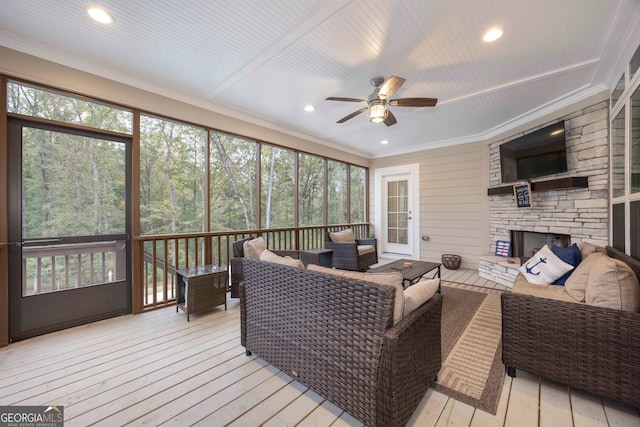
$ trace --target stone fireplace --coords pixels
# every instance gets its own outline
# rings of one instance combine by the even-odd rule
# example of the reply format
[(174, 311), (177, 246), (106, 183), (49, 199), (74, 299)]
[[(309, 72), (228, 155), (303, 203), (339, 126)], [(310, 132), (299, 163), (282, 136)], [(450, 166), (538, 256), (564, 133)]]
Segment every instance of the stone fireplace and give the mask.
[[(508, 263), (506, 259), (494, 256), (497, 240), (511, 241), (511, 257), (527, 258), (545, 244), (564, 246), (585, 241), (600, 245), (607, 245), (609, 238), (609, 164), (608, 101), (603, 101), (528, 130), (490, 144), (489, 191), (489, 229), (488, 255), (479, 259), (479, 267), (482, 272), (488, 259), (495, 260), (501, 271), (503, 266), (507, 272), (501, 282), (508, 282), (519, 266), (519, 262)], [(553, 123), (565, 120), (568, 170), (564, 173), (532, 179), (531, 208), (517, 208), (512, 190), (497, 194), (494, 190), (499, 187), (509, 187), (516, 183), (501, 183), (499, 145)], [(539, 185), (537, 191), (535, 184), (564, 178), (587, 180), (588, 187), (570, 186), (550, 189), (545, 185)]]

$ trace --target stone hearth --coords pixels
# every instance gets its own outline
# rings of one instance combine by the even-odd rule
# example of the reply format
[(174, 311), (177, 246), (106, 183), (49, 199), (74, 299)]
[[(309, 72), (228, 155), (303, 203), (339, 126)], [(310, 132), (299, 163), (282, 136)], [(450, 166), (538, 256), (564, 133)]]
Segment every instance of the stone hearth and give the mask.
[[(511, 288), (514, 286), (515, 278), (519, 272), (520, 262), (520, 258), (507, 258), (499, 256), (479, 256), (479, 277), (490, 280), (504, 286)], [(510, 264), (509, 260), (513, 261)]]

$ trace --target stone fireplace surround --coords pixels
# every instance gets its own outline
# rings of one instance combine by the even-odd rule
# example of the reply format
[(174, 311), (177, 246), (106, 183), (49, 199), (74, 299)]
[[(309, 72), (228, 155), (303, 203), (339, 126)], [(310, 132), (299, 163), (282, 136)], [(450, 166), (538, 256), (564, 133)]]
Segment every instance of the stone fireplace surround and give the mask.
[[(496, 241), (501, 240), (511, 241), (513, 249), (512, 231), (523, 231), (547, 234), (551, 236), (570, 236), (568, 244), (586, 241), (603, 246), (607, 244), (609, 239), (609, 113), (608, 101), (603, 101), (523, 132), (495, 142), (490, 145), (489, 189), (511, 184), (501, 182), (499, 145), (558, 121), (564, 120), (567, 146), (568, 172), (545, 177), (535, 178), (531, 182), (544, 181), (557, 178), (580, 177), (588, 177), (588, 188), (570, 188), (542, 191), (533, 191), (531, 195), (532, 208), (517, 208), (513, 194), (489, 195), (489, 231), (488, 254), (479, 261), (480, 271), (486, 270), (487, 260), (494, 257)], [(497, 259), (500, 272), (503, 268), (519, 267), (519, 263), (504, 265), (506, 260)], [(506, 274), (502, 282), (509, 282), (511, 274)], [(525, 253), (519, 256), (529, 257), (533, 254)], [(510, 283), (502, 283), (508, 287)]]

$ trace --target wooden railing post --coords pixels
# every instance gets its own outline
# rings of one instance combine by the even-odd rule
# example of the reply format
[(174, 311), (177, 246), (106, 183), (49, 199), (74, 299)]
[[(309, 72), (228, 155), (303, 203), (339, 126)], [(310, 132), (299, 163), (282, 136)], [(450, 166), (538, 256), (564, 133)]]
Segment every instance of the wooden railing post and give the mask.
[(213, 254), (211, 248), (211, 235), (207, 234), (204, 238), (204, 263), (207, 264), (213, 264)]

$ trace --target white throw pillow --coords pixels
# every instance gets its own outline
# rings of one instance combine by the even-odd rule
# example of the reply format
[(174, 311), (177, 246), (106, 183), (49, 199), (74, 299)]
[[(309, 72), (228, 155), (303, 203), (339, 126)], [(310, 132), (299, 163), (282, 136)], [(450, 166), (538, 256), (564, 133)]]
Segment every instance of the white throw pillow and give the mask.
[(546, 244), (532, 257), (524, 264), (520, 267), (520, 271), (527, 281), (534, 284), (545, 285), (550, 284), (574, 268), (573, 266), (563, 261), (556, 255), (552, 251)]
[(440, 284), (440, 278), (433, 279), (423, 279), (404, 290), (404, 308), (403, 317), (405, 317), (432, 297), (437, 291)]
[(266, 241), (262, 237), (258, 237), (252, 240), (245, 241), (243, 245), (243, 250), (244, 256), (249, 258), (260, 259), (261, 254), (267, 248)]
[(294, 259), (290, 257), (283, 257), (276, 254), (267, 249), (265, 249), (260, 256), (259, 260), (275, 263), (282, 264), (303, 269), (304, 269), (304, 264), (298, 259)]

